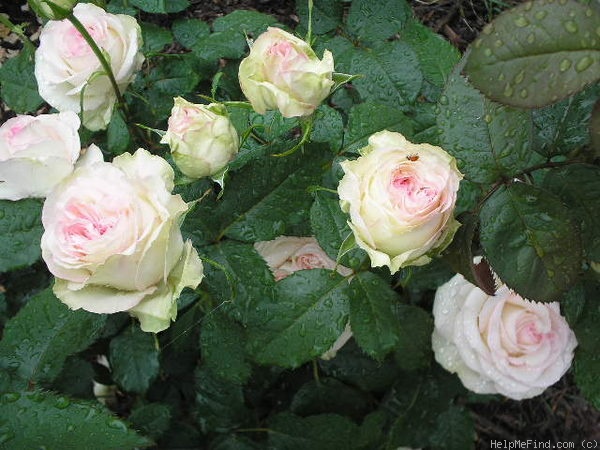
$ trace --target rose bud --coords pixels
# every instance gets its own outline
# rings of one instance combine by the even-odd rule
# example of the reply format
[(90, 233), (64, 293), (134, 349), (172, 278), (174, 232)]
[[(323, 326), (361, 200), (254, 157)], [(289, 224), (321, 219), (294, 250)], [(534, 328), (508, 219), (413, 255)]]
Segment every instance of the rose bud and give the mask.
[(185, 175), (191, 178), (200, 178), (218, 174), (234, 157), (238, 153), (239, 141), (237, 133), (227, 115), (225, 108), (219, 104), (200, 105), (191, 103), (180, 97), (176, 97), (174, 103), (168, 123), (168, 129), (161, 142), (169, 145), (176, 165)]
[(35, 14), (44, 19), (57, 20), (63, 19), (69, 15), (79, 0), (29, 0), (28, 3), (35, 13)]
[[(112, 85), (99, 60), (83, 37), (67, 19), (61, 21), (49, 21), (43, 28), (40, 35), (40, 45), (35, 54), (35, 75), (41, 97), (59, 111), (71, 111), (82, 114), (82, 125), (93, 131), (106, 128), (110, 120), (117, 97)], [(142, 44), (140, 27), (133, 17), (120, 14), (110, 14), (95, 5), (81, 2), (74, 7), (73, 14), (85, 27), (96, 43), (106, 55), (119, 88), (120, 92), (124, 91), (140, 68), (144, 59), (140, 51)]]
[(433, 309), (435, 324), (432, 341), (435, 358), (446, 370), (457, 374), (466, 388), (481, 394), (491, 394), (498, 393), (516, 400), (534, 397), (559, 380), (570, 367), (577, 341), (573, 332), (560, 314), (559, 303), (537, 303), (524, 299), (502, 283), (493, 297), (487, 294), (460, 275), (456, 275), (449, 281), (437, 289)]
[(71, 112), (66, 112), (55, 114), (45, 114), (37, 116), (21, 115), (7, 120), (0, 128), (0, 199), (16, 200), (32, 197), (46, 197), (55, 186), (72, 172), (80, 153), (80, 139), (78, 133), (80, 122), (76, 114)]
[(441, 148), (427, 144), (412, 144), (399, 133), (382, 131), (371, 136), (368, 141), (369, 145), (361, 150), (362, 156), (352, 161), (348, 160), (341, 163), (345, 174), (338, 185), (341, 209), (350, 215), (349, 223), (358, 245), (368, 253), (373, 267), (388, 266), (393, 274), (404, 266), (426, 264), (450, 243), (459, 224), (453, 217), (453, 213), (460, 181), (462, 177), (453, 158)]
[(306, 42), (278, 28), (269, 27), (267, 31), (259, 36), (251, 47), (249, 56), (242, 60), (239, 69), (240, 87), (256, 112), (263, 114), (268, 110), (278, 109), (285, 118), (310, 115), (329, 94), (333, 85), (332, 76), (334, 65), (332, 53), (326, 50), (321, 61)]

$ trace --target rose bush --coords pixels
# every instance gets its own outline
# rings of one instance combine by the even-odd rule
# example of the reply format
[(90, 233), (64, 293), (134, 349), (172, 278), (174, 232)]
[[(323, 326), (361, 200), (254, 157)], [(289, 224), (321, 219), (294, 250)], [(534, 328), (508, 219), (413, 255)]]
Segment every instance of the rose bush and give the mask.
[(332, 76), (334, 68), (333, 56), (330, 51), (326, 50), (321, 61), (306, 42), (279, 28), (270, 27), (265, 33), (261, 34), (251, 46), (250, 53), (240, 64), (239, 71), (240, 87), (256, 112), (263, 114), (268, 110), (278, 109), (284, 117), (306, 116), (312, 113), (329, 94), (333, 85)]
[(349, 224), (354, 234), (357, 244), (369, 254), (372, 266), (388, 266), (392, 274), (407, 265), (422, 265), (431, 261), (431, 256), (443, 250), (450, 242), (459, 224), (453, 217), (453, 213), (460, 181), (462, 177), (453, 158), (441, 148), (427, 144), (412, 144), (399, 133), (382, 131), (372, 135), (369, 139), (369, 145), (361, 150), (362, 156), (353, 161), (347, 160), (340, 163), (345, 173), (338, 186), (341, 209), (350, 215)]
[(202, 264), (190, 241), (184, 243), (178, 221), (188, 208), (180, 196), (170, 194), (173, 187), (173, 171), (163, 159), (140, 148), (134, 155), (126, 153), (114, 159), (112, 163), (103, 162), (99, 148), (91, 147), (74, 173), (53, 190), (46, 200), (42, 215), (44, 230), (41, 243), (43, 257), (49, 269), (55, 275), (54, 294), (71, 308), (100, 313), (128, 312), (139, 319), (143, 330), (156, 332), (167, 328), (177, 313), (176, 300), (184, 287), (196, 287), (204, 277)]
[(237, 133), (227, 116), (226, 109), (221, 105), (215, 104), (203, 105), (191, 103), (180, 97), (174, 99), (174, 106), (168, 121), (168, 130), (160, 141), (169, 145), (174, 160), (178, 168), (187, 176), (191, 178), (200, 178), (218, 174), (234, 157), (238, 153), (239, 141)]
[(30, 197), (45, 197), (55, 185), (72, 172), (80, 153), (80, 140), (78, 132), (80, 121), (76, 114), (71, 112), (65, 112), (56, 114), (45, 114), (37, 116), (21, 115), (6, 121), (0, 128), (0, 199), (17, 200)]
[[(82, 124), (91, 131), (107, 128), (117, 98), (110, 81), (97, 57), (83, 37), (69, 20), (48, 21), (40, 33), (40, 44), (35, 54), (35, 73), (41, 97), (59, 111), (73, 111), (82, 114)], [(143, 63), (144, 58), (140, 50), (142, 45), (141, 30), (136, 20), (132, 17), (120, 14), (111, 14), (92, 4), (80, 3), (74, 7), (73, 14), (85, 27), (96, 43), (108, 57), (113, 74), (121, 92), (125, 90)]]
[(516, 400), (534, 397), (559, 380), (570, 367), (577, 342), (574, 333), (561, 315), (558, 303), (537, 303), (524, 299), (504, 285), (499, 286), (495, 295), (491, 296), (469, 282), (461, 275), (457, 275), (437, 289), (433, 309), (435, 324), (432, 340), (436, 360), (446, 369), (457, 374), (465, 386), (474, 392), (484, 394), (499, 393)]

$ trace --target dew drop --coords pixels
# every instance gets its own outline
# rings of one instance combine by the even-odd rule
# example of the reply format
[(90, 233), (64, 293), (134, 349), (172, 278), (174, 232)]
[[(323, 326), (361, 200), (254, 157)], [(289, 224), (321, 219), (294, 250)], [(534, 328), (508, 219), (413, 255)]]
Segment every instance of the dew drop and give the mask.
[(593, 58), (589, 56), (585, 56), (578, 61), (575, 67), (575, 68), (577, 72), (581, 72), (589, 68), (593, 63)]
[(493, 25), (489, 24), (485, 26), (482, 31), (484, 35), (490, 35), (494, 30), (494, 29)]
[(563, 25), (566, 31), (573, 34), (578, 32), (578, 28), (577, 24), (573, 21), (570, 20), (566, 22)]
[(511, 97), (512, 96), (514, 91), (513, 90), (512, 86), (509, 84), (507, 84), (504, 91), (504, 96), (509, 97)]
[(503, 46), (504, 44), (502, 40), (499, 39), (494, 42), (495, 47), (497, 47), (498, 48)]
[(527, 38), (527, 42), (530, 44), (533, 44), (535, 42), (536, 38), (534, 33), (530, 33)]
[(487, 124), (488, 122), (488, 124), (492, 122), (492, 118), (493, 119), (491, 115), (487, 114), (485, 115), (484, 115), (483, 119)]
[(514, 80), (513, 80), (515, 84), (519, 84), (522, 83), (525, 77), (525, 73), (522, 69), (515, 77)]
[(525, 17), (521, 15), (522, 16), (520, 16), (514, 20), (515, 25), (518, 27), (522, 28), (527, 26), (530, 24), (529, 20)]
[(585, 13), (586, 17), (591, 17), (593, 14), (593, 12), (591, 8), (587, 8), (589, 9), (586, 9)]
[(492, 50), (489, 48), (485, 48), (484, 52), (483, 52), (485, 56), (489, 57), (492, 56)]
[(571, 60), (565, 58), (565, 59), (562, 60), (559, 66), (560, 71), (563, 72), (567, 71), (572, 65), (572, 64)]
[(120, 420), (116, 419), (112, 419), (107, 422), (108, 427), (119, 430), (126, 431), (127, 427), (125, 423)]
[(535, 13), (535, 18), (539, 20), (543, 20), (547, 15), (547, 11), (543, 10), (540, 10)]
[(448, 97), (446, 95), (442, 95), (439, 100), (439, 104), (443, 105), (447, 105), (449, 102)]
[(520, 97), (524, 99), (528, 97), (528, 93), (527, 89), (522, 89), (519, 94)]

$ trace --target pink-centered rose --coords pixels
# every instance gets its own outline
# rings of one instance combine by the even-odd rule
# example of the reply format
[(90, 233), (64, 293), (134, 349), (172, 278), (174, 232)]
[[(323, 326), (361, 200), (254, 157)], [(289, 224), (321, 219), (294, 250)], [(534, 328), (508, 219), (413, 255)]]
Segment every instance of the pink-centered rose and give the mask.
[(501, 284), (494, 296), (490, 296), (469, 282), (459, 274), (437, 289), (433, 309), (435, 327), (432, 337), (432, 342), (436, 360), (447, 370), (456, 373), (467, 388), (481, 394), (499, 393), (513, 399), (518, 400), (534, 397), (559, 380), (570, 367), (577, 341), (566, 321), (560, 314), (559, 303), (537, 303), (524, 299)]
[(56, 278), (54, 289), (56, 296), (71, 308), (100, 313), (128, 312), (139, 319), (143, 330), (157, 332), (167, 328), (177, 313), (176, 301), (184, 287), (196, 287), (204, 277), (202, 264), (190, 241), (184, 243), (179, 226), (179, 219), (189, 208), (179, 195), (172, 195), (174, 174), (168, 162), (140, 148), (134, 155), (126, 153), (115, 158), (112, 163), (104, 162), (98, 147), (90, 147), (76, 170), (53, 190), (46, 200), (42, 215), (44, 230), (41, 242), (42, 255), (49, 269)]
[[(264, 259), (278, 281), (299, 270), (307, 270), (321, 268), (335, 270), (341, 275), (347, 277), (354, 273), (351, 269), (338, 264), (327, 255), (314, 237), (280, 236), (274, 240), (257, 242), (253, 245), (257, 251)], [(347, 342), (353, 335), (350, 324), (347, 324), (344, 330), (329, 350), (324, 353), (321, 358), (327, 360), (334, 358), (336, 354)]]
[(72, 172), (80, 153), (80, 139), (78, 133), (80, 122), (76, 114), (71, 112), (66, 112), (57, 114), (46, 114), (37, 116), (21, 115), (7, 120), (0, 128), (0, 199), (16, 200), (32, 197), (45, 197), (58, 183)]
[(270, 27), (267, 31), (259, 36), (251, 47), (249, 56), (242, 60), (239, 69), (239, 81), (242, 90), (256, 112), (263, 114), (268, 110), (279, 110), (284, 117), (293, 117), (310, 115), (329, 94), (334, 84), (332, 80), (334, 65), (332, 53), (326, 50), (321, 61), (306, 42), (278, 28)]
[(174, 160), (178, 168), (187, 176), (191, 178), (199, 178), (216, 175), (223, 170), (238, 152), (239, 140), (237, 133), (231, 122), (223, 105), (217, 104), (204, 105), (191, 103), (178, 96), (175, 100), (168, 122), (168, 129), (161, 142), (169, 145)]
[[(109, 79), (97, 57), (82, 36), (67, 19), (59, 21), (50, 21), (43, 27), (40, 37), (40, 45), (35, 54), (35, 73), (41, 97), (59, 111), (73, 111), (81, 114), (83, 126), (91, 130), (105, 129), (108, 124), (117, 98)], [(111, 14), (90, 3), (78, 3), (72, 13), (85, 27), (96, 43), (107, 57), (120, 91), (124, 91), (141, 67), (144, 58), (140, 50), (142, 45), (141, 30), (135, 18), (120, 14)]]
[(450, 243), (459, 224), (453, 217), (453, 213), (460, 181), (462, 177), (453, 158), (441, 148), (427, 144), (414, 144), (405, 139), (399, 132), (382, 131), (370, 136), (367, 147), (361, 149), (361, 157), (352, 161), (348, 160), (340, 163), (345, 173), (338, 187), (341, 208), (350, 215), (349, 224), (354, 234), (357, 244), (369, 254), (372, 266), (388, 266), (393, 274), (404, 266), (426, 264)]

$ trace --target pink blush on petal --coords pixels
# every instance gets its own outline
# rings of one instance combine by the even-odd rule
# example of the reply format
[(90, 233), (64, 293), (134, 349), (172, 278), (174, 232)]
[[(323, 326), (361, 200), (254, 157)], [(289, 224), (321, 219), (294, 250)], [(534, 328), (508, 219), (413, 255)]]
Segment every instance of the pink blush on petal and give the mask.
[(434, 188), (420, 183), (418, 178), (408, 171), (404, 171), (400, 168), (393, 173), (390, 188), (391, 195), (395, 203), (401, 205), (406, 205), (412, 208), (417, 207), (424, 209), (438, 198), (438, 191)]
[[(92, 53), (92, 49), (85, 40), (81, 33), (74, 27), (70, 26), (65, 34), (64, 43), (67, 55), (73, 57), (78, 57), (87, 55)], [(99, 42), (103, 32), (94, 25), (88, 25), (86, 28), (88, 32), (95, 41)]]

